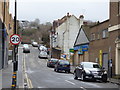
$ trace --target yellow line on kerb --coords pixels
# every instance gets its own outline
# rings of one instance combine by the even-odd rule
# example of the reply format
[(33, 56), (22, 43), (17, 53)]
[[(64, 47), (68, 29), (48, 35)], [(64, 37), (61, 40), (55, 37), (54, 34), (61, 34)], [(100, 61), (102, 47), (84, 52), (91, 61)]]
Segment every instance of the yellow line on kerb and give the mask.
[(25, 78), (27, 82), (28, 88), (33, 88), (32, 82), (31, 81), (28, 77), (27, 73), (26, 72), (26, 68), (25, 57), (25, 53), (24, 56), (24, 61), (23, 59), (24, 63), (23, 61), (24, 65), (24, 72)]

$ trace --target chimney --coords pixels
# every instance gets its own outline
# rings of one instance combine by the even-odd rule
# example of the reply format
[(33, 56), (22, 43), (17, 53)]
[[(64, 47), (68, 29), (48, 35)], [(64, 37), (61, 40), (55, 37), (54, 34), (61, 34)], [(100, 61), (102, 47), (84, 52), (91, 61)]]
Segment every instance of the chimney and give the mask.
[(68, 11), (67, 16), (70, 16)]
[(82, 15), (79, 16), (80, 24), (80, 28), (82, 24), (83, 26), (84, 16)]

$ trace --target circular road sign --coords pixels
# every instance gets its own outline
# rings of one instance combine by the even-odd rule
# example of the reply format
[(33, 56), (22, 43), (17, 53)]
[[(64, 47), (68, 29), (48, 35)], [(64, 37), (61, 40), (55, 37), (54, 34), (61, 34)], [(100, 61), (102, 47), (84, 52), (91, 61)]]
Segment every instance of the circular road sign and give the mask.
[(10, 36), (10, 43), (12, 43), (14, 45), (18, 45), (19, 44), (21, 40), (20, 35), (16, 34), (14, 34)]

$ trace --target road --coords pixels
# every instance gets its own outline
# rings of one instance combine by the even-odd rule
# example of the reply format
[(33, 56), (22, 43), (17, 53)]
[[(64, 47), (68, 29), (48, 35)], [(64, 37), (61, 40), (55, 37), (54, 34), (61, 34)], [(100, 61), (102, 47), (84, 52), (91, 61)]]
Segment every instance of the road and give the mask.
[[(73, 74), (69, 73), (70, 74), (62, 72), (60, 73), (56, 72), (55, 73), (53, 68), (51, 68), (47, 67), (47, 59), (42, 59), (38, 58), (38, 52), (39, 52), (37, 48), (38, 47), (34, 47), (30, 46), (30, 53), (23, 53), (22, 51), (22, 47), (19, 47), (19, 53), (21, 57), (21, 61), (24, 63), (20, 65), (22, 66), (20, 67), (24, 67), (25, 73), (24, 79), (26, 77), (27, 79), (25, 80), (29, 82), (29, 87), (32, 88), (81, 88), (83, 90), (87, 90), (87, 88), (106, 88), (108, 90), (107, 88), (109, 88), (111, 90), (112, 90), (111, 88), (118, 88), (118, 85), (107, 82), (107, 83), (96, 81), (97, 82), (89, 81), (84, 81), (78, 80), (74, 80), (74, 78)], [(116, 89), (112, 89), (114, 90)]]

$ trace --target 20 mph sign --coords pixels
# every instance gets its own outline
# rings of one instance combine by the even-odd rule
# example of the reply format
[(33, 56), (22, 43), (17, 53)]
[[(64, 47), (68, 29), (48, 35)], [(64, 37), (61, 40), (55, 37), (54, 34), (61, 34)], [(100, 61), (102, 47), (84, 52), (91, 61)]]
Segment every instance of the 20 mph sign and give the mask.
[(21, 39), (19, 35), (18, 34), (14, 34), (10, 36), (10, 43), (12, 43), (14, 45), (18, 45), (20, 43)]

